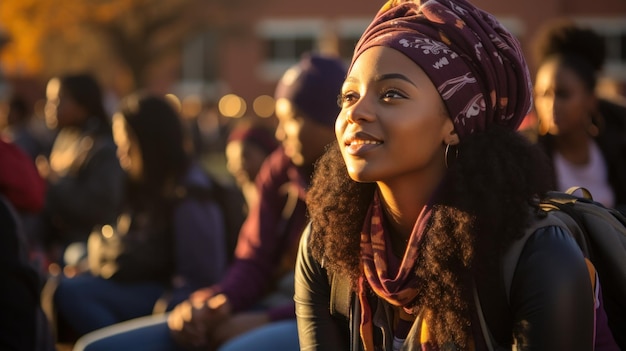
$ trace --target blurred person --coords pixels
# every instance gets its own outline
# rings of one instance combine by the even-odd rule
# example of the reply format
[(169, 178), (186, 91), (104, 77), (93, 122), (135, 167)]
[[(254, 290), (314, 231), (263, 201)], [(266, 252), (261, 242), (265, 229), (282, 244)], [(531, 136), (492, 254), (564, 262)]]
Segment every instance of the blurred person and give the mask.
[(276, 136), (282, 144), (265, 160), (256, 178), (259, 198), (252, 206), (240, 233), (234, 261), (223, 278), (218, 283), (196, 291), (184, 302), (176, 306), (170, 314), (161, 318), (152, 317), (130, 321), (88, 334), (77, 342), (75, 351), (84, 350), (90, 351), (119, 349), (150, 350), (217, 349), (221, 351), (250, 350), (298, 350), (293, 294), (293, 272), (298, 243), (307, 219), (305, 195), (315, 162), (333, 138), (333, 124), (338, 111), (336, 98), (345, 75), (345, 67), (341, 59), (308, 53), (294, 66), (285, 72), (275, 90), (277, 125)]
[(45, 182), (38, 173), (33, 160), (18, 146), (0, 139), (0, 279), (3, 287), (0, 291), (0, 349), (20, 351), (54, 351), (54, 344), (49, 324), (40, 306), (40, 295), (43, 278), (30, 261), (28, 239), (22, 229), (21, 213), (38, 213), (43, 208), (46, 188)]
[(0, 193), (15, 207), (17, 211), (36, 213), (43, 209), (45, 200), (46, 184), (37, 171), (34, 160), (29, 159), (27, 154), (18, 146), (11, 142), (0, 139), (0, 181)]
[[(18, 147), (28, 155), (33, 162), (41, 155), (48, 156), (50, 152), (54, 138), (55, 132), (46, 126), (44, 120), (36, 115), (34, 108), (23, 95), (15, 91), (10, 95), (3, 108), (0, 109), (0, 120), (6, 123), (0, 132), (0, 137)], [(39, 223), (40, 211), (35, 212), (19, 212), (22, 231), (25, 237), (29, 259), (39, 271), (46, 271), (48, 262), (41, 238)]]
[(166, 297), (164, 311), (185, 300), (192, 291), (217, 282), (225, 271), (227, 259), (224, 219), (218, 201), (201, 193), (209, 193), (216, 183), (186, 151), (182, 125), (177, 113), (167, 100), (157, 96), (137, 94), (126, 98), (113, 118), (113, 131), (120, 162), (127, 175), (123, 210), (115, 223), (108, 224), (90, 235), (88, 250), (89, 272), (61, 280), (53, 297), (59, 318), (66, 322), (78, 336), (125, 320), (152, 314), (161, 298)]
[(582, 186), (591, 191), (595, 200), (607, 206), (616, 208), (626, 214), (626, 129), (626, 106), (622, 106), (600, 97), (596, 92), (598, 79), (605, 61), (605, 49), (603, 39), (590, 29), (579, 26), (568, 20), (559, 20), (547, 24), (536, 38), (535, 48), (539, 65), (535, 81), (535, 108), (538, 119), (537, 133), (539, 134), (538, 141), (548, 154), (552, 161), (554, 169), (553, 180), (555, 189), (563, 191), (573, 186)]
[(255, 182), (255, 179), (265, 159), (277, 148), (279, 144), (273, 133), (269, 128), (262, 124), (249, 121), (245, 121), (236, 124), (229, 134), (226, 144), (225, 153), (227, 170), (235, 180), (236, 184), (243, 192), (248, 208), (258, 201), (258, 194)]
[[(48, 85), (57, 85), (56, 94), (48, 96), (48, 103), (54, 113), (48, 117), (58, 132), (49, 157), (39, 156), (36, 161), (40, 173), (48, 182), (45, 207), (42, 213), (40, 230), (44, 244), (48, 247), (52, 261), (62, 266), (79, 264), (80, 258), (84, 256), (86, 241), (93, 227), (113, 222), (119, 212), (122, 198), (123, 173), (116, 155), (116, 148), (112, 136), (110, 118), (104, 110), (101, 86), (91, 74), (79, 73), (52, 79)], [(65, 251), (71, 244), (73, 248), (66, 253), (76, 250), (76, 258), (69, 262), (64, 260)]]
[(5, 114), (2, 118), (5, 124), (2, 130), (2, 137), (7, 140), (18, 146), (34, 160), (40, 155), (48, 156), (50, 152), (55, 135), (54, 131), (48, 128), (42, 118), (37, 117), (34, 110), (34, 106), (30, 106), (25, 98), (21, 97), (17, 93), (13, 93), (6, 102), (6, 107)]

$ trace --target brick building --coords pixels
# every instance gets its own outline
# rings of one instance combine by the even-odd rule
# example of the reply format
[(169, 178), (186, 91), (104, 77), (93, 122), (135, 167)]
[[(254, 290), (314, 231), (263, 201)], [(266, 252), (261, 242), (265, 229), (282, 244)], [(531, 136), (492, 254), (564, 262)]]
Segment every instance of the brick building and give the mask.
[[(302, 52), (310, 50), (326, 50), (330, 47), (338, 47), (339, 53), (349, 61), (354, 43), (383, 1), (332, 0), (297, 1), (277, 0), (265, 0), (262, 6), (252, 6), (249, 11), (241, 9), (227, 21), (228, 27), (196, 37), (184, 50), (183, 57), (182, 81), (185, 86), (211, 86), (216, 94), (234, 93), (242, 97), (250, 106), (256, 97), (263, 94), (271, 95), (277, 79), (286, 68), (295, 62)], [(523, 1), (501, 0), (473, 0), (473, 3), (493, 14), (520, 39), (523, 48), (528, 54), (531, 71), (535, 70), (530, 58), (530, 45), (537, 30), (545, 21), (559, 17), (568, 17), (591, 27), (606, 38), (608, 51), (606, 74), (622, 82), (626, 82), (626, 0), (529, 0)]]

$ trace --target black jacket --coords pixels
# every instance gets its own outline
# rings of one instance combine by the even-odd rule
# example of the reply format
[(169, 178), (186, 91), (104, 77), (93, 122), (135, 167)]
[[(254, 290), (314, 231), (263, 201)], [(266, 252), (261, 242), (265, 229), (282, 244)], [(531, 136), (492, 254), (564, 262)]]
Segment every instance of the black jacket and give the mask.
[[(593, 350), (594, 302), (589, 275), (582, 253), (570, 235), (559, 228), (553, 226), (538, 229), (528, 240), (522, 252), (512, 281), (510, 303), (493, 300), (494, 290), (499, 288), (495, 282), (503, 282), (489, 277), (475, 277), (478, 292), (489, 328), (496, 340), (514, 340), (518, 345), (518, 350)], [(352, 334), (349, 320), (330, 313), (331, 287), (327, 273), (320, 263), (311, 256), (307, 247), (308, 235), (303, 235), (295, 275), (295, 301), (301, 350), (350, 350), (350, 338), (358, 335)], [(384, 345), (383, 350), (391, 350), (391, 322), (388, 304), (379, 299), (373, 305), (373, 315), (378, 344)], [(479, 323), (473, 323), (472, 328), (478, 350), (485, 349), (483, 340), (476, 340), (483, 334)], [(413, 347), (409, 346), (406, 350), (419, 350), (419, 346)], [(353, 325), (358, 328), (358, 321), (352, 320)], [(504, 349), (511, 349), (510, 345)]]

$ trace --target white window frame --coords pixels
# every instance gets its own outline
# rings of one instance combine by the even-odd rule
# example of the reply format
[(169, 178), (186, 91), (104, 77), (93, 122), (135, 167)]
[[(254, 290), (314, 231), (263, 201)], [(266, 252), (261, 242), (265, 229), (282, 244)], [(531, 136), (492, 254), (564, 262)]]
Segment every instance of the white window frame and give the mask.
[[(311, 39), (316, 43), (323, 34), (324, 29), (327, 26), (326, 21), (316, 18), (309, 18), (305, 19), (267, 19), (258, 23), (256, 32), (258, 36), (264, 40), (283, 39), (294, 39), (302, 38)], [(285, 59), (269, 60), (262, 62), (259, 68), (259, 76), (263, 79), (269, 81), (275, 81), (291, 66), (296, 63), (299, 58), (294, 51), (292, 56)], [(285, 49), (290, 51), (290, 48)]]

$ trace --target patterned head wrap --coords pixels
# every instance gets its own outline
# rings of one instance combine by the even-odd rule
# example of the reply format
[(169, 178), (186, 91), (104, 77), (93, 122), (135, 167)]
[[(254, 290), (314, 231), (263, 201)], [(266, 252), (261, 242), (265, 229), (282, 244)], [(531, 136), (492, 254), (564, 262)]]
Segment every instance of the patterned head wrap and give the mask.
[(532, 89), (529, 71), (518, 41), (491, 15), (463, 0), (426, 0), (420, 5), (413, 2), (404, 2), (392, 7), (392, 0), (380, 10), (357, 44), (352, 63), (367, 49), (376, 46), (390, 47), (401, 52), (423, 69), (437, 88), (460, 138), (485, 129), (494, 124), (502, 125), (515, 130), (530, 110), (532, 103)]

